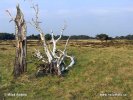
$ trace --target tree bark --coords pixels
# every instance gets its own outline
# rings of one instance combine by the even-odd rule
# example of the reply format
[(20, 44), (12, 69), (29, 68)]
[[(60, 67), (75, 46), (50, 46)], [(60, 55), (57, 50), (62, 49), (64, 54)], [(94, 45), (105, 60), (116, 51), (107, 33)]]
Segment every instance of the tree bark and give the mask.
[(26, 38), (27, 29), (26, 24), (25, 22), (23, 12), (22, 14), (20, 7), (19, 9), (19, 4), (16, 8), (17, 10), (17, 14), (15, 20), (14, 19), (15, 25), (15, 30), (16, 46), (16, 52), (15, 61), (13, 73), (15, 77), (19, 76), (26, 71), (27, 71), (26, 56), (27, 49), (26, 42), (27, 41)]

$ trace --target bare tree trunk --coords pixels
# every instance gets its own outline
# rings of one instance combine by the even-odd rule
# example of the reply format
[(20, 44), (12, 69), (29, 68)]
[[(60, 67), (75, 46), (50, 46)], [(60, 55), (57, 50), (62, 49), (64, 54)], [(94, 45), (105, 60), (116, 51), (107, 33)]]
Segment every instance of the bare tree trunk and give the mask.
[(26, 32), (27, 30), (26, 25), (23, 14), (20, 9), (19, 6), (19, 4), (16, 8), (17, 10), (17, 14), (15, 20), (14, 19), (15, 25), (15, 30), (16, 44), (16, 54), (14, 68), (13, 73), (15, 77), (19, 76), (20, 75), (26, 71), (27, 70), (26, 57), (27, 46), (26, 45)]

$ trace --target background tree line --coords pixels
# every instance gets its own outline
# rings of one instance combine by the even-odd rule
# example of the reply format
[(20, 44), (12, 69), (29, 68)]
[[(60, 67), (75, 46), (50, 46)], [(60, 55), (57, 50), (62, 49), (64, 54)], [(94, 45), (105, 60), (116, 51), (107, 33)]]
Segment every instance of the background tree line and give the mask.
[[(102, 34), (104, 33), (100, 34), (99, 34), (94, 37), (89, 36), (85, 35), (73, 35), (72, 34), (71, 39), (98, 39), (102, 41), (105, 40), (118, 39), (122, 39), (133, 40), (133, 35), (119, 36), (114, 37), (114, 38), (109, 36), (106, 34)], [(15, 35), (12, 33), (0, 33), (0, 40), (14, 40), (15, 39)], [(28, 36), (27, 35), (27, 39), (32, 40), (36, 40), (40, 39), (40, 35), (39, 34), (35, 35), (33, 34)], [(50, 34), (46, 34), (46, 38), (47, 40), (51, 40), (51, 35)], [(62, 38), (62, 40), (64, 40), (68, 39), (69, 36), (67, 36), (63, 35)], [(59, 36), (60, 35), (56, 35), (55, 38), (58, 38)]]

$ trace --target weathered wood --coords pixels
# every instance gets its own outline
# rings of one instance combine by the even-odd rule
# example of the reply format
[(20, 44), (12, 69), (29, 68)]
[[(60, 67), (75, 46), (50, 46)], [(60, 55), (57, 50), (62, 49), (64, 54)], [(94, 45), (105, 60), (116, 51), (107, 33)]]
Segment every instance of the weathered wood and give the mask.
[(19, 9), (19, 4), (16, 8), (17, 10), (17, 14), (15, 20), (14, 18), (15, 25), (15, 29), (16, 45), (16, 54), (14, 68), (13, 73), (15, 77), (19, 76), (20, 75), (26, 71), (27, 71), (26, 56), (26, 50), (27, 52), (26, 48), (27, 50), (26, 41), (26, 37), (27, 29), (26, 24), (24, 18), (24, 16), (20, 8)]
[[(67, 55), (67, 50), (66, 52), (68, 42), (70, 37), (68, 39), (66, 42), (66, 43), (65, 47), (63, 51), (57, 48), (57, 43), (61, 38), (66, 27), (66, 25), (63, 25), (65, 26), (61, 29), (61, 33), (60, 35), (56, 40), (54, 37), (54, 33), (55, 32), (51, 31), (52, 35), (52, 41), (51, 39), (52, 45), (52, 51), (51, 48), (50, 44), (48, 44), (45, 38), (45, 34), (44, 34), (45, 32), (41, 29), (40, 25), (40, 21), (38, 19), (39, 17), (38, 16), (39, 10), (38, 5), (33, 5), (32, 9), (33, 8), (35, 12), (35, 19), (32, 19), (32, 23), (31, 21), (30, 23), (40, 34), (41, 39), (43, 43), (44, 52), (46, 55), (46, 57), (45, 57), (41, 54), (39, 50), (36, 50), (35, 55), (37, 58), (43, 62), (43, 64), (42, 64), (37, 72), (37, 74), (43, 73), (46, 74), (52, 74), (60, 76), (64, 72), (74, 65), (75, 61), (74, 62), (74, 57), (72, 56)], [(68, 60), (69, 58), (71, 62), (70, 63), (67, 67), (66, 63), (65, 65), (66, 57)]]

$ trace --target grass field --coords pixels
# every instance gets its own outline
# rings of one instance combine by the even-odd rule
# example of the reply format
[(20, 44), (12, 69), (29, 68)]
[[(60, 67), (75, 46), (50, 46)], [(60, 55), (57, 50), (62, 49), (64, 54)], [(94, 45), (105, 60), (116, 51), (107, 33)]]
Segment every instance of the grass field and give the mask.
[[(15, 48), (11, 41), (1, 41), (0, 44), (0, 100), (133, 100), (133, 41), (118, 41), (114, 43), (111, 42), (107, 43), (100, 43), (96, 41), (95, 42), (87, 40), (85, 41), (78, 41), (70, 41), (68, 48), (68, 53), (74, 55), (76, 59), (76, 62), (72, 69), (62, 77), (53, 76), (35, 77), (36, 67), (35, 61), (32, 57), (35, 48), (40, 48), (41, 51), (41, 46), (37, 46), (38, 41), (30, 41), (28, 44), (28, 54), (27, 59), (28, 67), (28, 71), (16, 80), (12, 76), (13, 64), (15, 52)], [(8, 96), (9, 93), (22, 95), (26, 94), (28, 96)], [(62, 42), (58, 46), (62, 48), (64, 41), (60, 41)]]

